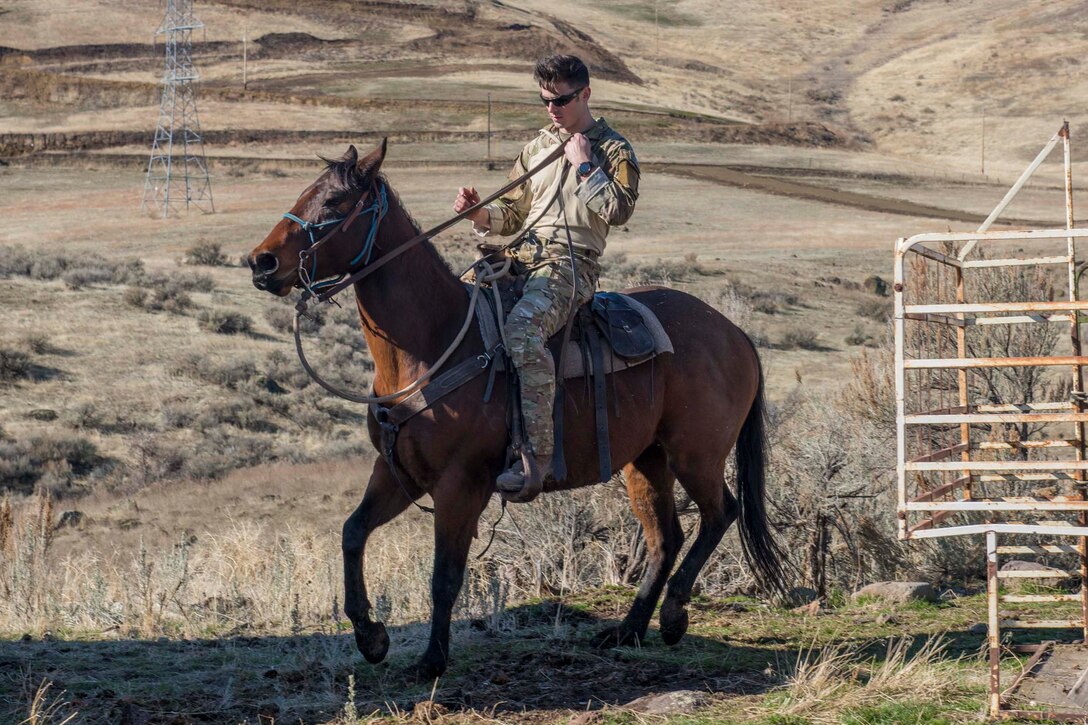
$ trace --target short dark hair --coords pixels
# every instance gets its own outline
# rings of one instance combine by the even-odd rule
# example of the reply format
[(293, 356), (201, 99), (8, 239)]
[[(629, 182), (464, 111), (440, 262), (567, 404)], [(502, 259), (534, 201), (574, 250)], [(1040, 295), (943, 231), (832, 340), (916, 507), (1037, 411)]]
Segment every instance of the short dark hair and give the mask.
[(585, 87), (589, 85), (589, 71), (585, 64), (577, 57), (570, 55), (552, 55), (539, 60), (534, 69), (533, 77), (540, 86), (554, 91), (557, 84), (561, 82), (567, 82), (574, 86)]

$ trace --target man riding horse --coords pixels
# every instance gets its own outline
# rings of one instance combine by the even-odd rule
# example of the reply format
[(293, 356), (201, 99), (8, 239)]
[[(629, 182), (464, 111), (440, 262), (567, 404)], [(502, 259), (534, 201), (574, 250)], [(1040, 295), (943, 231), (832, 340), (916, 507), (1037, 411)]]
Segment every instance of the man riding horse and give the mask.
[[(638, 195), (639, 167), (631, 144), (601, 118), (594, 118), (588, 106), (591, 93), (588, 69), (581, 60), (567, 54), (540, 59), (533, 72), (552, 123), (528, 143), (515, 160), (510, 178), (517, 179), (565, 140), (564, 157), (499, 199), (468, 216), (479, 236), (524, 234), (522, 240), (509, 251), (527, 277), (521, 297), (507, 317), (504, 330), (510, 356), (519, 374), (521, 406), (528, 446), (543, 480), (550, 477), (553, 451), (553, 405), (556, 383), (555, 363), (546, 345), (549, 338), (563, 327), (573, 310), (593, 298), (600, 271), (599, 261), (611, 226), (622, 225), (631, 217)], [(496, 483), (501, 492), (514, 494), (537, 482), (529, 481), (521, 461), (499, 476)], [(476, 189), (461, 187), (453, 207), (458, 214), (481, 201)]]

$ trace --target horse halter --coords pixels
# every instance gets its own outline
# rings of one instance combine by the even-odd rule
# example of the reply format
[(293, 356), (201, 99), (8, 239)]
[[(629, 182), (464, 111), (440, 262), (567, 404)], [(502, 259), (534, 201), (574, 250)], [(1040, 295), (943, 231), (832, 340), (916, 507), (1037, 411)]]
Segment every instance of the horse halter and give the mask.
[[(372, 182), (371, 188), (363, 193), (349, 214), (343, 217), (322, 222), (315, 222), (304, 220), (290, 212), (283, 214), (283, 218), (296, 222), (309, 236), (309, 245), (299, 253), (299, 276), (303, 287), (316, 297), (316, 291), (334, 285), (348, 275), (361, 262), (364, 267), (371, 259), (378, 229), (382, 220), (388, 211), (388, 203), (386, 186), (379, 182)], [(358, 217), (367, 213), (373, 213), (371, 224), (361, 249), (355, 257), (349, 262), (348, 271), (322, 280), (316, 280), (317, 260), (317, 249), (338, 232), (346, 232)], [(315, 232), (337, 224), (342, 225), (338, 228), (334, 228), (319, 238), (315, 237)], [(370, 206), (363, 206), (373, 193), (374, 201)]]

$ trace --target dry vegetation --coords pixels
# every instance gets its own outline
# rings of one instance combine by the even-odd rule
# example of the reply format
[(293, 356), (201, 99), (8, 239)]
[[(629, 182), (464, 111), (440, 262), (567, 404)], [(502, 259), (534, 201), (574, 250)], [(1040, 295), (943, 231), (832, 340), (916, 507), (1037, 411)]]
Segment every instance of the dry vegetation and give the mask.
[[(217, 212), (160, 222), (135, 213), (162, 49), (147, 42), (161, 10), (148, 5), (9, 0), (0, 6), (0, 301), (10, 313), (0, 333), (0, 628), (0, 720), (19, 722), (191, 722), (560, 721), (591, 708), (578, 722), (645, 722), (628, 704), (643, 694), (686, 689), (702, 693), (689, 722), (969, 722), (978, 718), (980, 601), (968, 593), (981, 568), (973, 541), (903, 546), (894, 538), (889, 273), (891, 240), (908, 233), (971, 227), (1054, 130), (1080, 80), (1074, 71), (1085, 9), (1066, 0), (1040, 8), (1020, 0), (823, 3), (739, 1), (451, 3), (267, 3), (221, 0), (197, 4), (208, 31), (196, 53)], [(292, 302), (257, 294), (239, 262), (316, 173), (314, 156), (393, 137), (387, 170), (410, 210), (426, 225), (446, 217), (457, 185), (497, 188), (507, 169), (485, 157), (486, 94), (493, 96), (493, 158), (508, 159), (543, 118), (527, 81), (528, 62), (545, 51), (575, 48), (594, 65), (596, 107), (636, 143), (644, 168), (638, 215), (610, 238), (603, 283), (611, 289), (659, 282), (698, 294), (749, 332), (763, 356), (772, 404), (771, 513), (798, 575), (791, 601), (765, 602), (730, 533), (700, 578), (690, 636), (677, 648), (663, 648), (654, 634), (640, 647), (597, 653), (585, 640), (624, 613), (647, 562), (619, 482), (501, 512), (493, 505), (481, 533), (457, 615), (453, 669), (437, 683), (408, 683), (399, 671), (421, 648), (429, 609), (430, 521), (411, 512), (377, 533), (368, 550), (368, 582), (395, 641), (389, 666), (363, 666), (344, 627), (338, 541), (339, 524), (357, 501), (372, 460), (362, 411), (324, 394), (300, 369), (291, 350)], [(305, 322), (304, 335), (317, 367), (366, 390), (373, 369), (349, 301)], [(845, 596), (860, 583), (899, 576), (944, 584), (943, 602), (892, 611)], [(1019, 218), (1060, 221), (1053, 169), (1009, 211)], [(990, 376), (977, 393), (996, 403), (1048, 382)], [(451, 268), (462, 269), (473, 254), (469, 234), (457, 229), (439, 241)], [(971, 340), (979, 356), (992, 346), (1046, 349), (1048, 338)], [(992, 299), (1046, 279), (984, 279)], [(249, 87), (240, 88), (241, 27), (249, 34)], [(987, 173), (979, 174), (979, 120), (987, 114)], [(689, 505), (681, 518), (689, 539), (697, 518)], [(789, 609), (816, 596), (821, 608)]]

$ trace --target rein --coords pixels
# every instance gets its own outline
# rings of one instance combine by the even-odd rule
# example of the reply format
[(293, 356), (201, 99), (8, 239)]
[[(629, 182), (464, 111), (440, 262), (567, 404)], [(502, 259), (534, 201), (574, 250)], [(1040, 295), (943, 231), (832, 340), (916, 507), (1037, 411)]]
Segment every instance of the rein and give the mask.
[[(348, 216), (315, 225), (288, 214), (283, 215), (301, 224), (311, 237), (311, 245), (300, 253), (300, 274), (305, 290), (297, 305), (293, 328), (296, 350), (301, 363), (311, 378), (327, 391), (349, 401), (368, 405), (386, 403), (411, 394), (422, 388), (447, 361), (461, 344), (470, 329), (482, 285), (503, 276), (509, 266), (509, 260), (499, 267), (480, 260), (472, 266), (477, 271), (465, 320), (455, 339), (435, 363), (417, 379), (400, 390), (382, 396), (362, 395), (340, 389), (323, 379), (310, 365), (303, 348), (301, 334), (301, 317), (307, 314), (311, 298), (316, 303), (330, 301), (340, 292), (365, 278), (413, 247), (431, 238), (520, 185), (562, 156), (566, 142), (562, 140), (558, 147), (535, 166), (483, 200), (436, 226), (416, 236), (369, 264), (378, 227), (388, 208), (385, 185), (378, 187), (377, 200), (369, 207), (363, 208), (374, 187), (364, 193)], [(314, 259), (313, 268), (316, 273), (316, 250), (336, 233), (346, 231), (359, 215), (372, 211), (374, 216), (362, 250), (351, 262), (352, 266), (365, 258), (363, 267), (345, 278), (343, 274), (331, 280), (313, 283), (305, 268), (309, 257)], [(314, 242), (312, 231), (341, 221), (341, 225)], [(491, 355), (486, 352), (477, 357), (482, 369), (491, 363)]]
[[(394, 259), (418, 244), (429, 239), (447, 229), (517, 187), (552, 163), (563, 155), (566, 141), (562, 141), (559, 146), (538, 164), (494, 193), (472, 206), (438, 225), (419, 234), (378, 259), (372, 264), (368, 264), (314, 297), (317, 302), (326, 302), (343, 290), (373, 273)], [(345, 226), (352, 221), (359, 215), (355, 214), (345, 219)], [(333, 235), (331, 231), (319, 244)], [(365, 200), (361, 198), (357, 208)]]
[[(300, 362), (311, 378), (327, 391), (352, 402), (364, 404), (378, 404), (392, 401), (415, 392), (422, 388), (447, 361), (461, 344), (468, 332), (474, 317), (481, 288), (484, 283), (499, 278), (505, 274), (510, 263), (508, 259), (504, 265), (494, 266), (484, 262), (476, 266), (477, 273), (469, 303), (468, 313), (456, 337), (446, 350), (434, 364), (416, 380), (398, 391), (380, 396), (361, 395), (340, 389), (322, 378), (309, 363), (304, 352), (301, 336), (301, 318), (305, 313), (304, 309), (297, 309), (293, 327), (296, 349)], [(481, 369), (488, 367), (492, 359), (492, 355), (486, 352), (476, 356)], [(301, 308), (305, 301), (300, 301), (299, 306)]]

